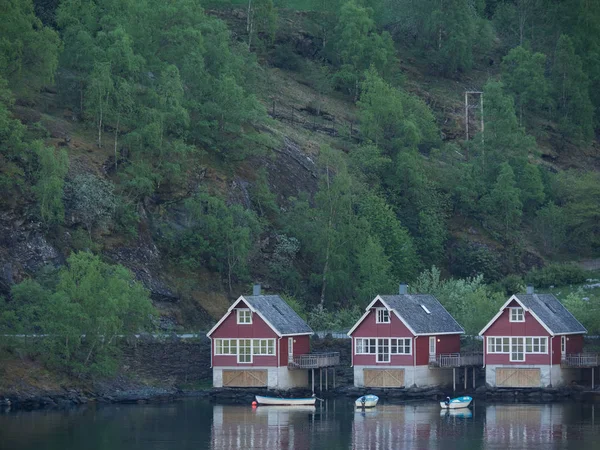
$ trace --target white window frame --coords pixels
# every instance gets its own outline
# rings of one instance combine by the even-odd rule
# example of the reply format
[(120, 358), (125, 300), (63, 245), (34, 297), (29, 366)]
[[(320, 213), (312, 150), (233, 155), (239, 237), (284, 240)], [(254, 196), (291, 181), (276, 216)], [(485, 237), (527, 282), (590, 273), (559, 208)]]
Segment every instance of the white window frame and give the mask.
[(233, 356), (237, 355), (237, 339), (223, 339), (219, 338), (215, 340), (214, 355), (219, 356), (225, 355), (229, 356)]
[(275, 339), (252, 339), (252, 352), (253, 356), (275, 356)]
[[(253, 363), (252, 339), (239, 339), (237, 345), (238, 350), (237, 357), (237, 362), (240, 364), (249, 364)], [(243, 353), (241, 350), (242, 348), (246, 349)], [(248, 343), (248, 345), (245, 344)]]
[(380, 324), (381, 323), (389, 323), (391, 322), (390, 317), (390, 313), (388, 309), (386, 308), (376, 308), (376, 323)]
[(523, 308), (521, 307), (511, 307), (510, 309), (509, 307), (510, 313), (509, 321), (512, 322), (525, 322), (525, 312)]
[(510, 337), (502, 336), (487, 336), (487, 345), (488, 343), (487, 352), (489, 354), (510, 354)]
[[(412, 355), (412, 338), (390, 338), (390, 355)], [(396, 351), (393, 351), (395, 347)], [(396, 343), (393, 342), (396, 341)]]
[(377, 353), (377, 338), (355, 338), (355, 355), (369, 355)]
[[(510, 362), (524, 362), (526, 357), (525, 346), (525, 337), (511, 337), (510, 352)], [(515, 359), (514, 355), (522, 354), (522, 359), (516, 358)], [(519, 345), (521, 347), (521, 351), (519, 353), (518, 349)], [(517, 351), (512, 350), (517, 347)]]
[[(525, 338), (525, 354), (548, 354), (547, 337), (537, 337), (529, 336)], [(529, 346), (530, 350), (527, 350)], [(537, 346), (537, 351), (535, 350)]]
[(244, 308), (246, 309), (237, 309), (237, 324), (241, 325), (252, 324), (252, 313), (250, 309)]
[[(362, 338), (354, 338), (354, 355), (375, 355), (377, 362), (382, 363), (390, 362), (391, 359), (391, 355), (412, 355), (412, 338), (399, 337), (397, 338)], [(379, 351), (380, 341), (384, 340), (386, 341), (383, 345), (384, 347), (388, 347), (388, 360), (383, 359), (379, 361)]]
[[(377, 338), (377, 344), (376, 363), (389, 363), (391, 358), (390, 351), (390, 338)], [(380, 348), (383, 350), (380, 353)]]

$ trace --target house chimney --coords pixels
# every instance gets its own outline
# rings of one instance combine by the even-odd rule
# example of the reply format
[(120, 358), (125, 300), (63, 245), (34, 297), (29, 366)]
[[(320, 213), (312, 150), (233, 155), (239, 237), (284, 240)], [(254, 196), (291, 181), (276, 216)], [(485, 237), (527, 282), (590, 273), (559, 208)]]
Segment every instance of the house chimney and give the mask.
[(533, 294), (534, 294), (534, 286), (532, 284), (528, 284), (530, 285), (527, 285), (527, 289), (526, 293), (530, 295)]
[(407, 293), (407, 284), (403, 283), (402, 282), (399, 286), (399, 294), (402, 295), (406, 295)]
[(254, 284), (253, 287), (253, 296), (260, 296), (261, 294), (261, 285), (259, 284)]

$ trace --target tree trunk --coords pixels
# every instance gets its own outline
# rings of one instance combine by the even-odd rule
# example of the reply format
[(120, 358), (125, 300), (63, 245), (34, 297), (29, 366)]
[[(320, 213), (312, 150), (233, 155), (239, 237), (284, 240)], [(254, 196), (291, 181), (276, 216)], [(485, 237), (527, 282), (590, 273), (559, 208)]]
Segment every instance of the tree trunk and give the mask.
[(98, 125), (98, 142), (97, 144), (100, 149), (102, 147), (101, 136), (102, 125), (103, 117), (103, 109), (102, 102), (100, 102), (100, 109)]
[(118, 115), (117, 118), (116, 128), (115, 130), (114, 147), (115, 167), (115, 171), (119, 170), (118, 169), (118, 150), (117, 152), (118, 144), (118, 138), (120, 119), (120, 115)]

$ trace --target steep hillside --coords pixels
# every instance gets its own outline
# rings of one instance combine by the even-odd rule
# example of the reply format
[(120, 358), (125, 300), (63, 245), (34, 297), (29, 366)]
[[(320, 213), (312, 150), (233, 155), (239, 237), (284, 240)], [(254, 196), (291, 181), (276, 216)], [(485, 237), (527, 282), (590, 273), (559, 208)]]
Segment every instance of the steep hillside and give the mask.
[[(45, 220), (39, 194), (40, 162), (33, 156), (0, 156), (6, 178), (20, 181), (2, 194), (0, 216), (0, 296), (10, 299), (13, 286), (29, 278), (53, 277), (71, 253), (90, 250), (106, 261), (128, 267), (150, 292), (163, 329), (206, 329), (253, 281), (261, 282), (267, 290), (285, 293), (308, 312), (318, 303), (331, 310), (363, 306), (374, 292), (391, 289), (399, 281), (414, 281), (422, 270), (437, 265), (445, 276), (470, 277), (480, 273), (499, 290), (507, 288), (506, 277), (521, 277), (531, 270), (552, 263), (598, 257), (597, 198), (598, 140), (570, 137), (556, 115), (557, 103), (531, 107), (524, 128), (518, 124), (512, 94), (488, 81), (508, 78), (501, 65), (509, 49), (499, 30), (486, 48), (476, 49), (470, 65), (446, 72), (433, 47), (421, 46), (418, 31), (412, 36), (395, 21), (381, 19), (380, 2), (365, 2), (375, 8), (375, 14), (350, 2), (371, 26), (365, 35), (389, 54), (364, 62), (353, 72), (342, 72), (355, 63), (351, 55), (345, 61), (343, 11), (276, 2), (258, 2), (253, 15), (257, 31), (249, 36), (247, 10), (232, 2), (208, 2), (203, 17), (164, 33), (163, 39), (178, 43), (170, 46), (134, 28), (135, 20), (85, 31), (99, 41), (95, 54), (72, 36), (84, 28), (83, 12), (65, 0), (59, 13), (37, 1), (37, 12), (46, 25), (57, 28), (63, 50), (52, 83), (46, 82), (22, 95), (16, 74), (6, 75), (17, 102), (7, 105), (12, 117), (24, 124), (27, 149), (35, 139), (68, 155), (63, 201), (64, 219)], [(81, 203), (82, 175), (108, 181), (114, 198), (107, 221), (89, 214), (101, 203)], [(482, 131), (478, 98), (472, 97), (469, 113), (470, 141), (465, 140), (465, 91), (485, 92)], [(201, 56), (183, 43), (201, 28), (206, 46)], [(106, 53), (107, 65), (84, 61), (86, 56), (103, 54), (104, 39), (115, 40)], [(110, 89), (102, 87), (104, 69), (111, 71)], [(148, 13), (148, 24), (173, 13), (165, 9), (159, 18)], [(492, 18), (481, 12), (478, 18), (491, 28)], [(201, 57), (204, 61), (191, 69), (187, 63)], [(137, 17), (123, 6), (122, 16)], [(196, 2), (183, 2), (196, 12)], [(512, 199), (501, 195), (515, 189)], [(215, 62), (219, 54), (232, 56)]]

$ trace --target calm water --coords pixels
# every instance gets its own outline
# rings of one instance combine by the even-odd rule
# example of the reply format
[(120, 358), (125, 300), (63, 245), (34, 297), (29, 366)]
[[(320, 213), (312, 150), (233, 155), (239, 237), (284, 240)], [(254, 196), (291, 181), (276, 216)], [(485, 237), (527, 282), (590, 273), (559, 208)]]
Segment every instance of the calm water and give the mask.
[(528, 404), (490, 404), (476, 403), (473, 409), (465, 413), (444, 414), (435, 403), (425, 402), (406, 404), (381, 404), (374, 410), (363, 413), (354, 411), (349, 400), (330, 400), (320, 407), (297, 410), (279, 407), (260, 407), (253, 410), (250, 406), (214, 405), (202, 400), (193, 399), (164, 405), (135, 405), (94, 407), (58, 412), (52, 411), (19, 412), (0, 415), (0, 449), (21, 450), (138, 450), (235, 449), (456, 449), (600, 449), (600, 405), (571, 403), (538, 405)]

